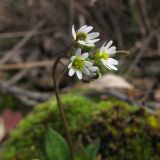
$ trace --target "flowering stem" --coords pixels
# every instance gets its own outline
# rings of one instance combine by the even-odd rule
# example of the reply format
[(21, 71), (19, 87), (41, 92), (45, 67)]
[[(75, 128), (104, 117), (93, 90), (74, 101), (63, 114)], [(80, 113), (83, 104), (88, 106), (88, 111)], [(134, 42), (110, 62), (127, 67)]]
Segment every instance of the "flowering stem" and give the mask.
[(65, 129), (66, 134), (68, 143), (70, 148), (72, 160), (74, 159), (73, 150), (72, 140), (68, 125), (64, 110), (64, 107), (63, 109), (60, 96), (59, 89), (59, 83), (57, 83), (56, 78), (56, 70), (57, 66), (60, 61), (61, 58), (65, 56), (64, 55), (62, 56), (57, 57), (53, 66), (53, 80), (55, 89), (55, 93), (57, 101), (58, 106), (61, 116)]
[(116, 51), (116, 54), (125, 54), (127, 55), (131, 52), (123, 50), (122, 50), (118, 50), (120, 51)]

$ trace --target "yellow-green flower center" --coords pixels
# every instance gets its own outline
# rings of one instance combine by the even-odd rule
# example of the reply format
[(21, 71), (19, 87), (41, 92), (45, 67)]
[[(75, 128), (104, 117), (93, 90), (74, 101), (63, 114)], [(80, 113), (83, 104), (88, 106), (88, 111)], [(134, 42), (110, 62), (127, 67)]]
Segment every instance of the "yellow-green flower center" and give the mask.
[(98, 59), (103, 59), (107, 60), (109, 57), (109, 53), (104, 51), (103, 50), (101, 54), (100, 51), (100, 49), (96, 54), (95, 58)]
[(80, 59), (82, 58), (77, 57), (73, 60), (72, 65), (72, 67), (77, 70), (79, 70), (83, 69), (84, 65), (84, 60)]
[(101, 57), (102, 58), (106, 60), (110, 57), (109, 56), (108, 52), (102, 52)]
[(87, 34), (83, 32), (77, 32), (76, 39), (77, 40), (85, 40), (87, 38)]
[(101, 54), (100, 50), (98, 50), (95, 55), (95, 56), (94, 60), (97, 65), (100, 65), (102, 63), (101, 60), (102, 59), (107, 60), (109, 57), (109, 53), (105, 51), (101, 51), (103, 52)]

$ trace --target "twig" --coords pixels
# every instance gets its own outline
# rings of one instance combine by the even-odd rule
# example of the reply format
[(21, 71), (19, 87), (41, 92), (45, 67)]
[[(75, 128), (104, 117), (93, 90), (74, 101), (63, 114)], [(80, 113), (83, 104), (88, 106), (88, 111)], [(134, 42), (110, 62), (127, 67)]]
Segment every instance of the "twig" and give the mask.
[(121, 92), (120, 92), (116, 89), (107, 89), (103, 91), (98, 91), (90, 93), (90, 92), (85, 95), (89, 96), (93, 96), (104, 95), (108, 95), (114, 97), (118, 99), (126, 102), (130, 104), (134, 104), (137, 105), (137, 103), (130, 99), (129, 98), (128, 96)]
[(28, 96), (17, 95), (13, 95), (19, 100), (26, 106), (32, 107), (37, 105), (39, 103), (37, 101), (27, 97)]
[(13, 85), (14, 84), (25, 76), (27, 72), (27, 70), (23, 70), (21, 71), (20, 71), (10, 79), (8, 81), (4, 82), (9, 85)]
[(0, 71), (14, 70), (23, 69), (29, 69), (33, 68), (40, 67), (52, 66), (54, 62), (54, 60), (46, 60), (44, 61), (37, 61), (24, 63), (12, 64), (6, 64), (0, 65)]
[[(72, 28), (72, 26), (74, 22), (74, 0), (69, 0), (69, 18), (70, 16), (69, 23), (69, 28)], [(71, 33), (70, 32), (70, 34), (71, 34)]]
[(120, 50), (115, 52), (117, 53), (115, 54), (126, 54), (126, 55), (130, 54), (130, 52), (125, 50)]
[(160, 55), (160, 32), (158, 32), (157, 36), (156, 34), (157, 40), (157, 45), (158, 51), (158, 55)]
[(147, 102), (147, 104), (150, 108), (155, 109), (159, 109), (160, 107), (160, 102)]
[(107, 95), (117, 98), (119, 100), (125, 101), (126, 102), (132, 105), (134, 105), (142, 108), (148, 112), (155, 115), (157, 113), (153, 110), (151, 110), (157, 107), (159, 103), (156, 104), (156, 107), (154, 107), (154, 105), (150, 103), (144, 106), (143, 104), (132, 99), (128, 99), (130, 98), (126, 95), (122, 93), (118, 92), (116, 91), (118, 90), (110, 89), (106, 90), (108, 91), (97, 92), (86, 94), (89, 96), (105, 95)]
[(98, 23), (95, 23), (95, 19), (93, 18), (92, 17), (90, 13), (89, 13), (87, 9), (86, 9), (81, 5), (78, 3), (76, 2), (78, 1), (74, 1), (74, 4), (75, 10), (79, 12), (83, 15), (90, 21), (91, 21), (92, 25), (93, 23), (95, 27), (95, 29), (100, 30), (102, 29), (96, 24)]
[(147, 101), (154, 88), (157, 83), (157, 81), (156, 77), (152, 77), (153, 80), (154, 78), (154, 80), (150, 86), (148, 86), (148, 88), (146, 92), (145, 93), (145, 94), (141, 100), (141, 104), (142, 103), (148, 102)]
[(44, 24), (46, 22), (42, 21), (38, 23), (36, 27), (35, 27), (30, 31), (27, 33), (26, 34), (23, 39), (14, 46), (13, 49), (12, 49), (7, 53), (5, 55), (2, 59), (1, 57), (0, 64), (3, 64), (7, 62), (12, 56), (16, 54), (16, 55), (18, 54), (20, 49), (28, 42), (35, 33), (36, 31), (37, 33), (37, 29), (41, 28)]
[(142, 21), (142, 18), (140, 14), (139, 3), (138, 5), (139, 0), (129, 0), (129, 1), (131, 12), (135, 21), (135, 23), (136, 21), (139, 26), (140, 31), (143, 37), (146, 33), (146, 29)]
[(110, 89), (106, 89), (108, 90), (102, 93), (104, 93), (117, 98), (117, 99), (122, 100), (130, 104), (134, 104), (137, 105), (137, 103), (132, 100), (128, 99), (130, 98), (124, 94), (117, 91), (118, 90)]
[(24, 89), (21, 88), (16, 86), (11, 86), (7, 84), (2, 83), (1, 85), (0, 83), (0, 91), (4, 93), (10, 93), (10, 94), (18, 96), (18, 95), (21, 96), (25, 96), (29, 98), (33, 99), (40, 102), (43, 101), (44, 101), (48, 100), (51, 96), (51, 94), (49, 93), (43, 93), (32, 91), (31, 91)]
[(159, 30), (160, 28), (157, 29), (151, 32), (147, 38), (146, 38), (141, 46), (139, 53), (138, 55), (137, 53), (137, 55), (130, 66), (127, 72), (128, 73), (130, 73), (137, 64), (141, 59), (143, 55), (147, 49), (147, 48), (151, 41)]
[[(12, 32), (4, 33), (0, 33), (0, 39), (12, 38), (23, 37), (30, 31), (20, 31), (18, 32)], [(45, 34), (52, 33), (58, 31), (58, 29), (48, 28), (44, 28), (46, 29), (41, 29), (34, 32), (32, 36), (40, 35)]]
[(112, 22), (115, 32), (117, 39), (119, 47), (119, 48), (123, 48), (124, 44), (124, 42), (122, 32), (118, 21), (116, 17), (115, 17), (111, 11), (106, 12), (109, 14), (110, 18), (110, 19)]
[(146, 0), (139, 0), (139, 2), (141, 9), (142, 18), (146, 27), (146, 28), (149, 32), (151, 28), (150, 21), (148, 13), (147, 8)]

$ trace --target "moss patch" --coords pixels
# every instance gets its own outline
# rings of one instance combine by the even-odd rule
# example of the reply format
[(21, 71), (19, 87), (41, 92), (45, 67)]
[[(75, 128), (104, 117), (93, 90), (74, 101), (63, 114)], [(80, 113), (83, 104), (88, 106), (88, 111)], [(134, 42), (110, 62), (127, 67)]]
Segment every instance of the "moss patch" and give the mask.
[[(135, 106), (131, 106), (123, 102), (114, 100), (106, 101), (98, 101), (94, 102), (87, 98), (81, 95), (73, 94), (65, 94), (62, 99), (65, 109), (74, 141), (78, 138), (79, 135), (82, 135), (84, 143), (88, 143), (89, 139), (93, 139), (97, 137), (101, 137), (101, 146), (100, 151), (103, 157), (107, 158), (109, 160), (158, 160), (160, 156), (160, 132), (159, 125), (160, 120), (159, 116), (154, 116), (139, 108)], [(52, 127), (56, 130), (60, 132), (64, 135), (64, 128), (62, 124), (56, 104), (56, 100), (52, 100), (46, 103), (41, 104), (34, 109), (25, 119), (21, 121), (17, 128), (12, 132), (10, 137), (5, 143), (3, 149), (1, 153), (0, 160), (28, 160), (32, 159), (47, 160), (44, 147), (44, 136), (48, 127)]]

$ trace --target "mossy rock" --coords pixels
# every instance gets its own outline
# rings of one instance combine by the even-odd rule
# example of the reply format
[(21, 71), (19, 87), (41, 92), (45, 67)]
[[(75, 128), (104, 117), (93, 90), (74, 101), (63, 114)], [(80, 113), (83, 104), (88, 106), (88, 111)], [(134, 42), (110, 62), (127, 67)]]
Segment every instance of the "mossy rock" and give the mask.
[[(63, 103), (74, 141), (81, 135), (83, 140), (84, 144), (88, 143), (90, 139), (101, 138), (101, 144), (100, 151), (104, 159), (113, 160), (159, 160), (160, 154), (160, 117), (153, 115), (149, 113), (145, 110), (141, 108), (136, 106), (132, 106), (120, 101), (114, 100), (97, 100), (93, 101), (92, 99), (86, 97), (81, 94), (74, 93), (70, 94), (63, 95), (62, 98)], [(27, 117), (22, 120), (18, 126), (11, 134), (9, 139), (5, 142), (3, 146), (3, 150), (1, 151), (0, 160), (31, 160), (35, 159), (42, 160), (48, 160), (46, 154), (44, 146), (44, 136), (48, 128), (52, 127), (59, 132), (64, 135), (64, 128), (57, 108), (56, 101), (53, 99), (46, 103), (41, 104), (34, 109)]]

